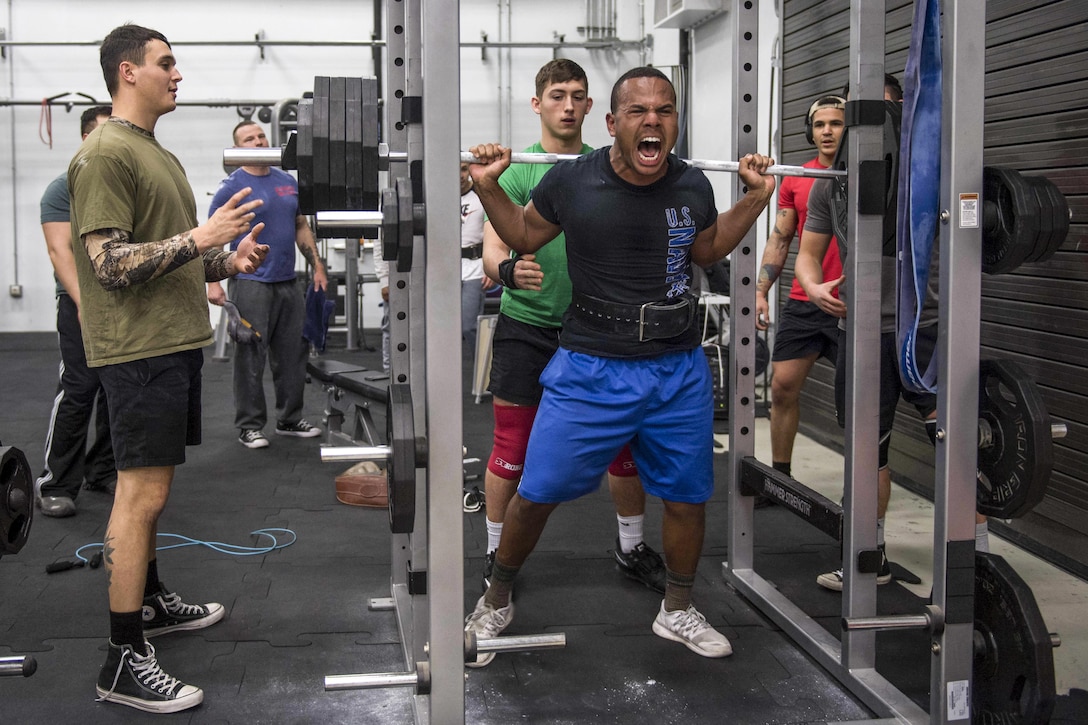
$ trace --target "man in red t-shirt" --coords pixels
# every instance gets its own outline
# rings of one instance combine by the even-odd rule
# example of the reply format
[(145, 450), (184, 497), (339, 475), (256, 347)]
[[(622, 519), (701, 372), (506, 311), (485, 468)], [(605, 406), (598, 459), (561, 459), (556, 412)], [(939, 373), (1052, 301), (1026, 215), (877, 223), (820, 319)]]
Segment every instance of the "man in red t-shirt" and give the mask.
[[(837, 351), (837, 318), (826, 313), (810, 301), (795, 278), (779, 320), (772, 357), (771, 438), (773, 467), (790, 476), (793, 445), (798, 428), (800, 391), (814, 363), (822, 355), (834, 364)], [(778, 209), (773, 230), (767, 243), (760, 266), (756, 292), (757, 328), (765, 331), (768, 326), (768, 292), (781, 273), (794, 237), (800, 238), (807, 214), (809, 192), (815, 179), (810, 177), (785, 177), (780, 184), (778, 195)], [(819, 98), (811, 105), (806, 116), (805, 137), (818, 148), (818, 156), (802, 165), (807, 168), (830, 168), (844, 130), (844, 99), (833, 94)], [(835, 238), (832, 239), (822, 264), (825, 279), (834, 281), (843, 275)], [(756, 506), (766, 505), (769, 500), (758, 496)]]

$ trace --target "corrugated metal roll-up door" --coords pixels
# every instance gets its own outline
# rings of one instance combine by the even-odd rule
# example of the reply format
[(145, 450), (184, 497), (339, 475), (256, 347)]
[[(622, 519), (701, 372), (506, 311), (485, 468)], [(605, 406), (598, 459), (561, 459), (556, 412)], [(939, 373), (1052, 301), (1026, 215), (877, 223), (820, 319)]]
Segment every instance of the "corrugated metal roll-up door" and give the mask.
[[(1050, 178), (1066, 196), (1072, 213), (1070, 234), (1056, 255), (1045, 263), (1026, 264), (1010, 274), (982, 277), (981, 354), (1013, 358), (1036, 380), (1053, 420), (1067, 423), (1068, 437), (1055, 441), (1054, 469), (1046, 499), (1029, 516), (1006, 523), (994, 522), (995, 529), (1083, 576), (1088, 572), (1088, 42), (1088, 3), (1077, 0), (988, 0), (987, 7), (984, 162)], [(782, 23), (782, 163), (801, 164), (815, 155), (803, 132), (805, 110), (818, 95), (841, 90), (849, 75), (849, 0), (784, 0)], [(893, 438), (891, 464), (897, 481), (932, 497), (933, 451), (912, 407), (901, 403)], [(802, 393), (802, 432), (841, 448), (833, 407), (833, 367), (821, 360)], [(905, 66), (913, 4), (902, 0), (887, 0), (886, 69), (900, 78)], [(792, 281), (796, 243), (778, 287), (785, 290)]]

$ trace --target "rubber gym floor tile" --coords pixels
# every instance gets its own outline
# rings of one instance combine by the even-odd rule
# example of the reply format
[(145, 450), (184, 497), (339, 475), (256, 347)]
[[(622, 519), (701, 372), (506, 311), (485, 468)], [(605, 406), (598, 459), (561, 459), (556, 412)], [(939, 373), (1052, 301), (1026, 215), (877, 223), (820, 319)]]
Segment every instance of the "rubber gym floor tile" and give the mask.
[[(697, 656), (683, 646), (654, 636), (647, 627), (645, 637), (609, 637), (600, 627), (581, 627), (568, 630), (568, 645), (564, 650), (498, 655), (490, 667), (469, 672), (465, 721), (477, 723), (540, 722), (545, 723), (625, 722), (617, 713), (652, 713), (654, 723), (689, 723), (704, 720), (707, 713), (714, 712), (714, 722), (801, 722), (787, 707), (778, 705), (760, 683), (752, 662), (769, 665), (780, 675), (781, 667), (765, 655), (754, 661), (747, 650), (725, 659), (708, 659)], [(868, 713), (847, 698), (838, 707), (825, 709), (823, 720), (856, 719)], [(730, 683), (728, 687), (705, 688), (708, 678)], [(573, 693), (565, 683), (579, 681), (578, 691)], [(788, 646), (779, 635), (769, 635), (777, 638), (781, 646)]]
[[(247, 587), (257, 584), (257, 597), (243, 595), (238, 598), (233, 609), (230, 624), (218, 630), (208, 630), (208, 637), (217, 640), (234, 639), (264, 641), (278, 647), (296, 647), (308, 644), (316, 633), (366, 633), (396, 640), (395, 620), (391, 617), (377, 616), (367, 610), (367, 597), (381, 594), (364, 592), (362, 582), (375, 580), (378, 575), (375, 569), (358, 565), (313, 567), (269, 564), (262, 569), (259, 578), (246, 580)], [(263, 586), (267, 586), (267, 593), (261, 596)]]

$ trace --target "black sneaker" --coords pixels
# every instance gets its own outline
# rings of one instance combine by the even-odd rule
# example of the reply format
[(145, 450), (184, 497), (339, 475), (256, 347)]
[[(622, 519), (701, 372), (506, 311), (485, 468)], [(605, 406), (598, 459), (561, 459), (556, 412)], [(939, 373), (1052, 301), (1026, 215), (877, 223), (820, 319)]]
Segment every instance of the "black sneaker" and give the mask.
[(615, 558), (622, 571), (627, 577), (639, 582), (659, 593), (664, 594), (666, 581), (666, 569), (662, 557), (644, 542), (640, 542), (630, 553), (623, 553), (617, 537), (616, 543)]
[(226, 610), (220, 603), (211, 603), (200, 605), (184, 604), (176, 593), (167, 593), (164, 588), (160, 593), (144, 598), (142, 612), (145, 639), (174, 631), (194, 630), (205, 628), (223, 619)]
[(130, 645), (116, 645), (110, 640), (106, 662), (101, 668), (96, 687), (97, 701), (118, 703), (151, 713), (173, 713), (199, 705), (203, 699), (203, 691), (199, 688), (185, 684), (164, 672), (157, 662), (154, 649), (150, 644), (146, 644), (148, 655), (138, 655)]
[(298, 421), (291, 423), (281, 421), (276, 424), (275, 432), (279, 435), (307, 438), (315, 437), (321, 435), (322, 429), (309, 423), (304, 419), (299, 419)]
[(256, 449), (267, 448), (269, 445), (269, 441), (262, 431), (254, 429), (241, 429), (240, 434), (238, 439), (241, 444), (250, 449)]
[[(821, 586), (829, 590), (842, 592), (843, 586), (843, 569), (838, 570), (819, 575), (816, 582)], [(882, 563), (877, 576), (877, 585), (883, 585), (892, 581), (892, 575), (889, 562), (886, 555), (885, 546), (883, 544), (878, 547), (881, 553), (882, 559)]]
[(465, 490), (463, 494), (463, 512), (468, 513), (474, 513), (479, 511), (483, 508), (485, 500), (485, 494), (478, 487), (474, 486), (471, 490)]
[(483, 590), (485, 593), (490, 586), (490, 582), (495, 561), (495, 551), (490, 551), (485, 556), (482, 580)]

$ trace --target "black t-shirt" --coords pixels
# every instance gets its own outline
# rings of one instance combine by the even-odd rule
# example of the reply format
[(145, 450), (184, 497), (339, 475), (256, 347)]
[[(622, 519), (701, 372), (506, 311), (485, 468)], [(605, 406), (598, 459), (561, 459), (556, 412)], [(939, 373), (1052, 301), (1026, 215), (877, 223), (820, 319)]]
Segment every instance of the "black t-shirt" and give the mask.
[[(546, 221), (561, 226), (565, 234), (568, 266), (573, 292), (628, 305), (641, 305), (648, 302), (672, 303), (691, 291), (691, 246), (698, 233), (715, 224), (717, 216), (712, 187), (702, 171), (689, 166), (670, 153), (666, 176), (648, 186), (636, 186), (621, 179), (612, 169), (608, 146), (570, 161), (557, 163), (532, 192), (533, 205)], [(564, 318), (560, 344), (569, 350), (607, 357), (649, 357), (697, 346), (700, 341), (697, 325), (675, 338), (643, 342), (612, 338), (582, 325), (569, 309)]]

